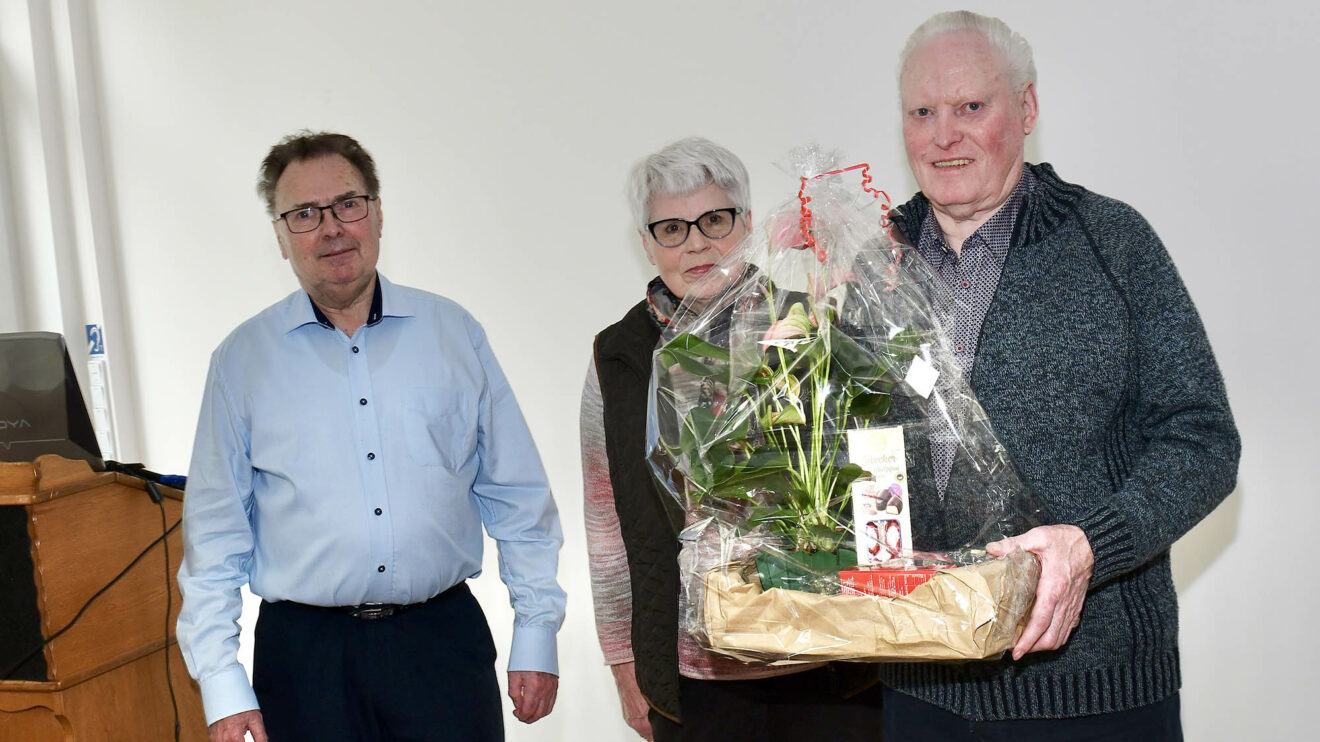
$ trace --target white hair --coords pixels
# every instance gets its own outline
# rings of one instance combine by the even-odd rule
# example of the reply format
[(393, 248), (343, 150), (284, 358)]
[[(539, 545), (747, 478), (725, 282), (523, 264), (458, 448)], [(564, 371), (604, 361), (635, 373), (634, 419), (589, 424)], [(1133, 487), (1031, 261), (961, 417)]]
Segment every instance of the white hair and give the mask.
[(936, 14), (920, 25), (909, 37), (899, 57), (899, 76), (900, 82), (911, 56), (916, 50), (937, 37), (953, 33), (972, 32), (981, 36), (1002, 55), (1014, 91), (1020, 91), (1029, 83), (1036, 83), (1036, 71), (1031, 46), (1024, 37), (1014, 31), (1000, 19), (964, 10)]
[(723, 190), (735, 206), (746, 212), (750, 209), (749, 174), (740, 159), (727, 149), (701, 137), (689, 137), (670, 144), (639, 162), (631, 170), (628, 182), (628, 193), (634, 221), (638, 229), (644, 232), (649, 219), (650, 200), (657, 195), (681, 196), (713, 184)]

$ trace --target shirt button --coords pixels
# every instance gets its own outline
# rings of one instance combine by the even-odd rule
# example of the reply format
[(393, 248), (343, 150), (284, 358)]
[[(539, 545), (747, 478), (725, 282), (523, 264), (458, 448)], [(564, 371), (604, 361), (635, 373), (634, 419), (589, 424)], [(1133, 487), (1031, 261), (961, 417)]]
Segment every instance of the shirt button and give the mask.
[(374, 513), (375, 515), (379, 516), (383, 514), (383, 510), (380, 508), (375, 508)]
[(359, 353), (359, 347), (357, 346), (352, 346), (352, 352), (356, 354)]
[(969, 288), (970, 286), (970, 282), (966, 280), (962, 281), (961, 286), (964, 288)]
[(955, 347), (957, 352), (962, 352), (965, 350), (965, 346), (961, 345), (959, 345)]
[(377, 457), (376, 456), (373, 452), (369, 452), (367, 455), (368, 460), (373, 460)]
[(385, 565), (379, 565), (377, 569), (378, 573), (383, 573), (387, 570), (386, 569)]
[(359, 404), (364, 406), (368, 403), (366, 398), (362, 398), (359, 400)]

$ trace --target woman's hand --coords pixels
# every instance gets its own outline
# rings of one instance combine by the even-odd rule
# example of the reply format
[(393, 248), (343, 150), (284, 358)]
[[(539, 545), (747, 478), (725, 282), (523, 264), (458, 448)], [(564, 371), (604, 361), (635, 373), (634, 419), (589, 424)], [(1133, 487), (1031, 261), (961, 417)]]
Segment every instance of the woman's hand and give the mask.
[(627, 662), (611, 666), (626, 723), (644, 739), (651, 742), (653, 737), (649, 719), (649, 704), (643, 696), (637, 683), (635, 672), (635, 662)]

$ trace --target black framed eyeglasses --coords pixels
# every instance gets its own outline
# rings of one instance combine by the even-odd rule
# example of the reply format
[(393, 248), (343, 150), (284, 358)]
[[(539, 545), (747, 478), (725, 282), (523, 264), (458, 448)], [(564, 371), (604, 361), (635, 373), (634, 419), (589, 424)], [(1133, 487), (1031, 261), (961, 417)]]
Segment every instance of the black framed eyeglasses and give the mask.
[(365, 195), (354, 195), (345, 197), (325, 206), (308, 205), (289, 210), (278, 215), (273, 221), (283, 220), (291, 233), (305, 233), (315, 230), (320, 226), (325, 211), (329, 209), (340, 223), (349, 223), (363, 220), (369, 214), (369, 202), (378, 197)]
[(672, 219), (659, 220), (648, 224), (647, 229), (659, 245), (671, 248), (680, 246), (687, 240), (692, 226), (696, 226), (704, 236), (710, 239), (719, 239), (728, 236), (734, 229), (737, 215), (742, 213), (742, 209), (731, 207), (712, 210), (701, 214), (696, 220)]

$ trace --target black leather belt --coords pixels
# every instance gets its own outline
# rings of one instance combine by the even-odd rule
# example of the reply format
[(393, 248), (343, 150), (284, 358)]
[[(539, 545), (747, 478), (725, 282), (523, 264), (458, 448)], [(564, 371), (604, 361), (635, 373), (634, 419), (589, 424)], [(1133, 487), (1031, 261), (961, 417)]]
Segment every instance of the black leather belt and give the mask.
[(424, 606), (441, 599), (461, 588), (465, 588), (465, 582), (461, 582), (425, 601), (411, 604), (365, 603), (352, 606), (329, 607), (328, 610), (344, 613), (354, 618), (362, 620), (375, 620), (389, 618), (399, 615), (407, 611)]
[(352, 617), (364, 620), (374, 620), (388, 618), (402, 613), (413, 607), (425, 604), (423, 603), (408, 605), (376, 603), (365, 603), (361, 605), (340, 607), (337, 609)]

